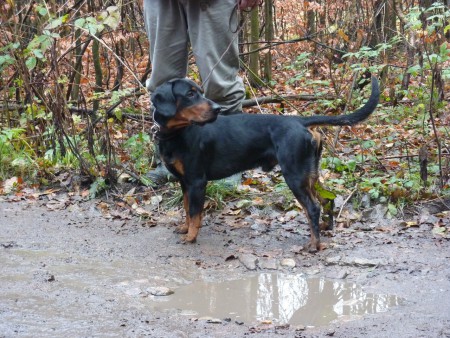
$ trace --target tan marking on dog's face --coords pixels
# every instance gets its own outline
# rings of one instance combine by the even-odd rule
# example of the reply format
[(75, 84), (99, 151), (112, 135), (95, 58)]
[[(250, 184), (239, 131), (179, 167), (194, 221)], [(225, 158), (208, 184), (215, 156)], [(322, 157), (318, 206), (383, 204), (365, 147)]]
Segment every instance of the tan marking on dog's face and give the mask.
[(189, 125), (193, 122), (198, 123), (205, 123), (210, 121), (217, 116), (212, 112), (210, 104), (206, 102), (191, 106), (177, 112), (174, 118), (170, 119), (167, 123), (167, 128), (173, 129), (178, 128), (185, 127)]

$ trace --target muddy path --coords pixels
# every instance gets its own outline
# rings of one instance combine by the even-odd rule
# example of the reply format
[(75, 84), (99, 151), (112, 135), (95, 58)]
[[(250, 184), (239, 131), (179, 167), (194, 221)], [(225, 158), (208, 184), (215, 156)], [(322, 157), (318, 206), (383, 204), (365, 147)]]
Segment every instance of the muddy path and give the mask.
[[(336, 230), (323, 239), (329, 248), (316, 254), (308, 254), (301, 249), (308, 239), (307, 225), (302, 224), (298, 227), (292, 224), (303, 221), (301, 215), (291, 215), (292, 220), (285, 220), (282, 215), (270, 224), (258, 222), (262, 215), (251, 215), (237, 222), (221, 213), (208, 213), (197, 244), (181, 245), (172, 228), (182, 219), (177, 211), (160, 214), (157, 226), (151, 227), (137, 216), (126, 219), (105, 216), (99, 209), (99, 201), (73, 203), (50, 210), (47, 200), (36, 201), (0, 202), (0, 337), (278, 337), (450, 337), (450, 240), (433, 232), (433, 225), (426, 222), (408, 223), (392, 220)], [(277, 311), (286, 313), (279, 316), (260, 299), (255, 308), (254, 297), (262, 287), (286, 285), (280, 293)], [(191, 302), (205, 302), (203, 309), (186, 308), (166, 309), (158, 305), (159, 298), (197, 294)], [(357, 295), (356, 299), (326, 304), (328, 320), (316, 326), (304, 320), (309, 315), (325, 318), (320, 305), (337, 295), (336, 290), (343, 294)], [(218, 309), (231, 308), (227, 317), (220, 313), (208, 313), (208, 307)], [(300, 301), (291, 299), (291, 295), (299, 293), (298, 287), (305, 290)], [(266, 319), (252, 318), (251, 314), (265, 312)], [(175, 291), (172, 296), (152, 296), (165, 291)], [(321, 291), (317, 296), (312, 293), (315, 287)], [(239, 316), (233, 317), (233, 303)], [(332, 292), (326, 294), (327, 285)], [(232, 293), (222, 293), (226, 289)]]

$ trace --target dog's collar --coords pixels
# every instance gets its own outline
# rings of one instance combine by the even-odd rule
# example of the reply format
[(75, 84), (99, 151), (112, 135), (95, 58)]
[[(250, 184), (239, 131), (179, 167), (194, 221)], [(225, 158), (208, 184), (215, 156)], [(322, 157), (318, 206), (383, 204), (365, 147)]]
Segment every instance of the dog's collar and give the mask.
[(153, 140), (159, 141), (163, 141), (171, 139), (175, 137), (182, 132), (183, 128), (172, 130), (174, 129), (168, 129), (163, 127), (155, 121), (155, 113), (156, 109), (152, 106), (152, 116), (153, 124), (150, 130), (152, 135)]
[(153, 130), (154, 125), (152, 128), (152, 134), (155, 141), (164, 141), (169, 140), (176, 137), (177, 136), (182, 133), (182, 131), (186, 128), (181, 128), (173, 130), (174, 129), (167, 129), (163, 128), (162, 130), (158, 124), (155, 129), (156, 131)]
[(150, 130), (151, 133), (153, 138), (154, 139), (158, 140), (159, 139), (159, 135), (161, 131), (161, 126), (156, 122), (155, 117), (156, 108), (153, 106), (151, 106), (153, 124)]

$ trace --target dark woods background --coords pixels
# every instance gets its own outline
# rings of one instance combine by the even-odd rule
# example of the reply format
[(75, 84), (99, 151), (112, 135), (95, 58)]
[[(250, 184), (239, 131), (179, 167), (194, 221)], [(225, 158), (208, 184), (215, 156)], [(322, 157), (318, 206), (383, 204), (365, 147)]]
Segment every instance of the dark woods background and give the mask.
[[(450, 47), (450, 1), (376, 0), (319, 1), (265, 0), (262, 6), (248, 13), (240, 13), (241, 31), (242, 72), (248, 90), (247, 111), (284, 114), (340, 114), (358, 107), (367, 95), (366, 85), (372, 73), (379, 77), (383, 87), (382, 105), (368, 126), (351, 128), (339, 137), (331, 130), (325, 133), (328, 147), (323, 166), (334, 188), (344, 190), (356, 185), (372, 197), (392, 201), (426, 198), (449, 192), (449, 116), (447, 103)], [(42, 1), (4, 0), (0, 4), (0, 183), (13, 179), (15, 190), (24, 184), (46, 184), (55, 181), (71, 181), (89, 185), (92, 195), (115, 184), (125, 173), (129, 179), (146, 183), (145, 174), (152, 165), (153, 145), (149, 132), (151, 125), (148, 96), (143, 84), (152, 70), (148, 55), (148, 44), (143, 25), (141, 1), (57, 0)], [(193, 61), (189, 77), (200, 81)], [(256, 107), (255, 97), (266, 104)]]

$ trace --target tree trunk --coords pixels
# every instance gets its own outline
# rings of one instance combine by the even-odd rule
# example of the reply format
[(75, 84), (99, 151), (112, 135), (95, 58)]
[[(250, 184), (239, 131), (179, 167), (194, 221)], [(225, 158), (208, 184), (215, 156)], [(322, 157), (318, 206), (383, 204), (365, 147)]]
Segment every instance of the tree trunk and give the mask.
[(261, 82), (259, 78), (259, 52), (255, 51), (259, 48), (259, 7), (257, 6), (251, 11), (250, 32), (250, 41), (249, 70), (250, 72), (249, 77), (251, 85), (257, 87), (261, 85)]
[[(274, 35), (273, 12), (273, 0), (266, 0), (265, 3), (265, 40), (269, 43), (273, 42)], [(264, 77), (267, 82), (270, 82), (272, 79), (272, 59), (271, 48), (265, 55), (264, 64)]]

